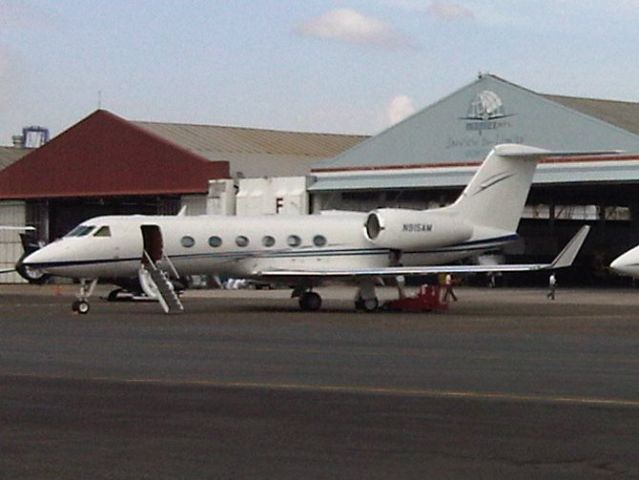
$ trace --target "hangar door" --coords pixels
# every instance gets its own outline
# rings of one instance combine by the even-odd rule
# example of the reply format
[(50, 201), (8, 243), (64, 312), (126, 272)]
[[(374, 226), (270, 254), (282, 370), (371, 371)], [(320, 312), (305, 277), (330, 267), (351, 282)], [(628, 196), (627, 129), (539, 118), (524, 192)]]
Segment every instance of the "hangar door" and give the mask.
[(78, 224), (92, 217), (107, 215), (132, 215), (136, 214), (147, 215), (174, 215), (179, 211), (180, 197), (176, 196), (157, 196), (159, 197), (93, 198), (57, 199), (48, 201), (48, 228), (49, 232), (47, 241), (51, 241), (64, 235)]
[[(12, 230), (0, 230), (0, 270), (7, 269), (12, 269), (22, 254), (23, 249), (18, 231)], [(24, 226), (26, 217), (26, 208), (24, 202), (16, 201), (5, 201), (0, 203), (0, 225), (9, 226)], [(21, 276), (16, 273), (8, 273), (0, 275), (0, 283), (24, 283), (25, 281)]]

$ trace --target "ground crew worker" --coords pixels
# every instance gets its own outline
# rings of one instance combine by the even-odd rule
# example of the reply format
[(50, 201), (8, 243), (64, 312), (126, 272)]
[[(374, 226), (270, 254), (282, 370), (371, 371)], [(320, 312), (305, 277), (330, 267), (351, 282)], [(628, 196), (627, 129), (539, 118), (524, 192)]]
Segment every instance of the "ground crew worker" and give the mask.
[(451, 274), (447, 273), (445, 278), (445, 282), (444, 287), (445, 287), (445, 291), (443, 299), (444, 302), (448, 302), (449, 295), (451, 298), (452, 296), (453, 301), (457, 301), (457, 298), (453, 290), (453, 279)]
[(547, 296), (548, 299), (555, 300), (555, 296), (557, 283), (556, 278), (554, 272), (550, 274), (549, 281), (549, 290)]

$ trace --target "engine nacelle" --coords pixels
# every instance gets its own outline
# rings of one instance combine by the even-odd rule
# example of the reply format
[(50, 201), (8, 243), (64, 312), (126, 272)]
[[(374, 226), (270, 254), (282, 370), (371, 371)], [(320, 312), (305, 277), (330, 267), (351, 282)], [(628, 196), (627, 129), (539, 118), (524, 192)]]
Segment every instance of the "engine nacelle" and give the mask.
[(436, 248), (461, 242), (467, 240), (472, 236), (473, 230), (472, 226), (463, 221), (429, 211), (401, 209), (378, 209), (369, 213), (364, 226), (364, 233), (367, 239), (375, 245), (380, 247), (401, 250), (407, 250), (429, 248)]

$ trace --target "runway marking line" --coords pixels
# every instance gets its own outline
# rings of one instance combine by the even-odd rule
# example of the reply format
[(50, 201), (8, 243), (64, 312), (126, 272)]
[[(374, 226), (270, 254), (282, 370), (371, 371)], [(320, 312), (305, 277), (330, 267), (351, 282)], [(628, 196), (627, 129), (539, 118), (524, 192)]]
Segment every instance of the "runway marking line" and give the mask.
[(494, 392), (444, 390), (436, 389), (423, 389), (362, 386), (328, 385), (318, 385), (295, 383), (228, 382), (207, 380), (175, 380), (134, 378), (124, 379), (109, 377), (90, 377), (84, 378), (57, 376), (43, 376), (27, 374), (0, 374), (9, 377), (54, 380), (78, 380), (101, 381), (129, 384), (184, 387), (195, 386), (218, 388), (262, 389), (275, 390), (311, 392), (315, 391), (335, 393), (381, 395), (415, 397), (505, 401), (527, 403), (566, 404), (605, 407), (639, 408), (639, 400), (557, 395), (527, 394), (517, 394)]

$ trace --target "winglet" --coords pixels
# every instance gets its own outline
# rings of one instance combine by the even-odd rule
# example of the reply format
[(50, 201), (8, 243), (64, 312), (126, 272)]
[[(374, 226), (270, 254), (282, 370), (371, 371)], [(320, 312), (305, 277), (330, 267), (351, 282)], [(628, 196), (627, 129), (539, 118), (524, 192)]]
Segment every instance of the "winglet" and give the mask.
[(556, 257), (550, 265), (551, 269), (565, 268), (571, 266), (575, 258), (579, 252), (590, 230), (590, 226), (584, 225)]

